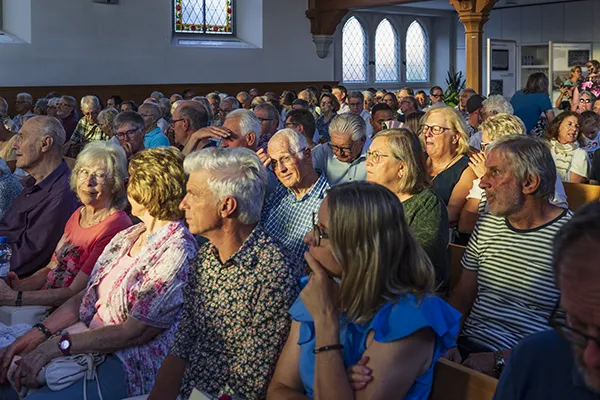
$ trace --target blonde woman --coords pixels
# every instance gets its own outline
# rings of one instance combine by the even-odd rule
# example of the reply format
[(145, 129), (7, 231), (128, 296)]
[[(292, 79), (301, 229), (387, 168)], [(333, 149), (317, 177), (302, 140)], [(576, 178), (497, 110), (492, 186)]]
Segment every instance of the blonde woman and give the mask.
[(406, 129), (392, 129), (381, 131), (375, 136), (366, 155), (367, 181), (377, 183), (386, 187), (396, 194), (403, 206), (406, 223), (411, 229), (418, 243), (422, 246), (432, 263), (436, 273), (436, 282), (443, 283), (442, 287), (446, 286), (449, 280), (449, 264), (447, 248), (448, 244), (448, 215), (446, 207), (440, 198), (429, 188), (430, 184), (425, 165), (425, 157), (419, 140), (416, 135)]
[(423, 119), (421, 130), (426, 152), (428, 156), (426, 165), (433, 189), (446, 205), (448, 209), (448, 217), (450, 225), (454, 227), (458, 223), (461, 211), (466, 202), (466, 197), (476, 176), (468, 166), (470, 149), (469, 149), (466, 123), (458, 111), (451, 107), (445, 106), (429, 108)]
[[(305, 257), (312, 271), (300, 296), (290, 310), (293, 320), (291, 330), (268, 389), (267, 399), (298, 399), (307, 398), (330, 399), (361, 399), (382, 398), (427, 399), (432, 385), (434, 364), (444, 351), (454, 345), (453, 337), (459, 330), (460, 314), (442, 300), (432, 295), (435, 279), (434, 272), (428, 257), (417, 243), (405, 223), (402, 206), (397, 196), (383, 186), (366, 182), (337, 185), (328, 194), (315, 217), (313, 230), (304, 238), (310, 247)], [(350, 383), (345, 368), (359, 363), (376, 379), (364, 384)]]

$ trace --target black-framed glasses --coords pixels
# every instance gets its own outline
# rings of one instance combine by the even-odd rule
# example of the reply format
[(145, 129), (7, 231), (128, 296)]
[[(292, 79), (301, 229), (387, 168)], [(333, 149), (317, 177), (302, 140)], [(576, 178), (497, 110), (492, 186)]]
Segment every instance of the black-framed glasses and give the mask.
[(181, 118), (179, 119), (175, 119), (170, 121), (169, 124), (171, 126), (173, 126), (178, 122), (185, 120), (185, 118)]
[(423, 124), (422, 127), (422, 131), (425, 135), (429, 130), (434, 135), (439, 135), (446, 131), (446, 130), (450, 130), (450, 128), (436, 125), (431, 125)]
[(312, 232), (314, 242), (316, 247), (319, 247), (322, 239), (329, 239), (329, 237), (327, 233), (323, 232), (317, 223), (317, 217), (316, 219), (317, 213), (313, 211), (312, 216), (312, 223), (313, 227)]
[(140, 129), (132, 129), (125, 132), (116, 132), (116, 134), (117, 138), (122, 139), (123, 139), (126, 137), (133, 138), (135, 135), (139, 130)]
[(430, 94), (431, 97), (440, 98), (444, 95), (441, 93), (439, 94)]
[(264, 118), (258, 117), (258, 119), (262, 124), (262, 122), (276, 120), (273, 118)]
[(590, 340), (594, 342), (596, 346), (600, 347), (600, 338), (589, 335), (571, 327), (561, 318), (559, 316), (560, 302), (558, 302), (551, 314), (549, 321), (550, 326), (562, 337), (569, 342), (581, 348), (585, 348)]
[(356, 143), (356, 142), (350, 146), (341, 146), (333, 145), (330, 141), (327, 145), (334, 153), (337, 152), (341, 155), (339, 156), (343, 156), (347, 153), (350, 153), (353, 149)]
[(368, 161), (370, 158), (374, 164), (378, 164), (384, 156), (385, 157), (390, 157), (389, 155), (383, 154), (376, 151), (373, 151), (367, 150), (365, 153)]

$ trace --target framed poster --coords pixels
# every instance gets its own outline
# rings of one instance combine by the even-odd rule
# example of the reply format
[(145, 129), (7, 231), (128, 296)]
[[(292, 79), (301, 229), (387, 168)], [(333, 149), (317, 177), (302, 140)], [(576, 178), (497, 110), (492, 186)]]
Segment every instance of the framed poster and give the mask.
[(492, 49), (491, 61), (492, 65), (492, 71), (509, 71), (509, 51), (506, 49)]

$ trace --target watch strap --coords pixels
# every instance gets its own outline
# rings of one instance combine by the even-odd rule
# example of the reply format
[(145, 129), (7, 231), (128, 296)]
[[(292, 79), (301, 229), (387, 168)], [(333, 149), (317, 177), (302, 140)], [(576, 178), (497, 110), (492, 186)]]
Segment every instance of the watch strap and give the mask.
[(497, 376), (499, 378), (502, 373), (503, 370), (505, 365), (504, 352), (503, 350), (501, 350), (493, 352), (494, 358), (494, 372)]

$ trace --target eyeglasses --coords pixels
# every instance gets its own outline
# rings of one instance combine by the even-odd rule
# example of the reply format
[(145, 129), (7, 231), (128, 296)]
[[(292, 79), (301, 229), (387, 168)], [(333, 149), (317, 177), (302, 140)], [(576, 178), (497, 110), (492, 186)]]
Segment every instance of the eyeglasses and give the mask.
[(57, 106), (60, 107), (71, 107), (71, 106), (65, 103), (57, 103)]
[(594, 337), (573, 328), (569, 326), (564, 322), (558, 320), (559, 303), (557, 303), (549, 319), (549, 323), (557, 332), (561, 336), (566, 340), (571, 343), (581, 348), (585, 348), (590, 340), (594, 342), (596, 346), (600, 347), (600, 338)]
[(262, 122), (276, 120), (273, 118), (262, 118), (258, 117), (258, 119), (262, 124)]
[(383, 154), (376, 151), (372, 151), (368, 150), (366, 152), (367, 160), (371, 159), (374, 164), (378, 164), (384, 156), (385, 157), (390, 157), (389, 155)]
[(86, 169), (80, 169), (77, 174), (77, 177), (80, 182), (86, 181), (91, 177), (93, 178), (96, 183), (101, 185), (105, 183), (109, 180), (109, 178), (107, 174), (103, 172), (96, 172), (92, 173)]
[(435, 97), (437, 98), (442, 97), (442, 96), (441, 92), (440, 94), (430, 94), (431, 97)]
[(591, 99), (587, 99), (581, 98), (579, 100), (580, 103), (591, 103)]
[(429, 130), (434, 135), (439, 135), (446, 131), (451, 129), (447, 127), (443, 127), (435, 125), (429, 126), (431, 125), (424, 124), (422, 127), (422, 132), (426, 134)]
[(285, 127), (288, 128), (292, 129), (300, 125), (300, 124), (295, 123), (291, 122), (287, 122), (286, 124), (285, 122)]
[(481, 142), (481, 146), (480, 146), (482, 151), (485, 151), (487, 148), (491, 143), (492, 142)]
[(178, 122), (185, 120), (185, 118), (182, 118), (178, 119), (172, 120), (169, 122), (169, 126), (173, 126)]
[(329, 147), (334, 153), (337, 152), (341, 155), (339, 156), (343, 156), (347, 153), (350, 153), (353, 149), (356, 143), (356, 142), (350, 146), (341, 146), (333, 145), (333, 144), (329, 142), (328, 145)]
[(365, 103), (355, 102), (350, 102), (349, 105), (351, 107), (359, 107), (363, 105)]
[(126, 137), (133, 138), (135, 135), (139, 130), (140, 129), (132, 129), (125, 132), (116, 132), (116, 136), (120, 139), (124, 139)]
[(313, 211), (312, 216), (312, 223), (313, 227), (312, 232), (314, 243), (316, 247), (319, 247), (322, 239), (329, 239), (329, 237), (327, 233), (323, 232), (317, 223), (317, 217), (316, 219), (317, 213)]
[(295, 159), (293, 156), (300, 153), (306, 149), (302, 149), (297, 152), (289, 154), (278, 159), (272, 159), (271, 164), (272, 162), (273, 169), (277, 169), (279, 165), (283, 164), (287, 167), (289, 167), (294, 164)]

